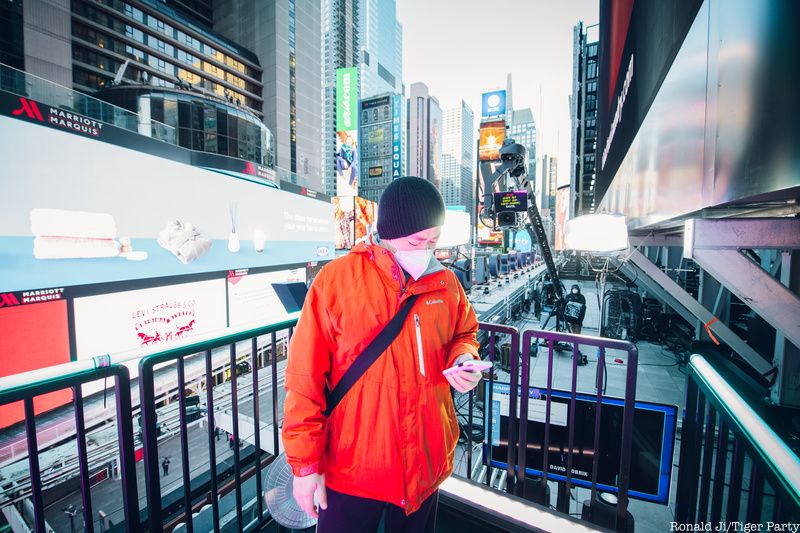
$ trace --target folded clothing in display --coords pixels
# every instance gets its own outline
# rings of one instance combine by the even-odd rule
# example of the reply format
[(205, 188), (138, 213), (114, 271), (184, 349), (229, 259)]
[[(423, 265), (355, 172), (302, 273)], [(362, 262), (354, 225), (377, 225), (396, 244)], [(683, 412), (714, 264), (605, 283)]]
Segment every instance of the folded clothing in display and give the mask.
[(167, 222), (166, 226), (159, 234), (157, 241), (160, 246), (174, 254), (182, 263), (187, 264), (193, 261), (208, 251), (211, 246), (212, 242), (208, 237), (201, 234), (194, 225), (177, 220), (172, 220)]
[(31, 230), (35, 237), (66, 237), (104, 239), (115, 239), (117, 232), (115, 221), (111, 214), (101, 213), (41, 208), (36, 208), (31, 210), (30, 214)]
[(35, 237), (33, 255), (38, 259), (63, 259), (113, 257), (119, 255), (119, 244), (113, 239), (78, 238), (70, 237)]

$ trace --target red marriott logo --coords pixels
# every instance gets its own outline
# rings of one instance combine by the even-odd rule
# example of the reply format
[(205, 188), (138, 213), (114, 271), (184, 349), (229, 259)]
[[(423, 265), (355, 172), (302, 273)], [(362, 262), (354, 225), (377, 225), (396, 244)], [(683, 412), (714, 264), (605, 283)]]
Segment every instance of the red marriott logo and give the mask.
[(36, 102), (28, 100), (24, 97), (20, 97), (21, 108), (12, 111), (13, 116), (18, 116), (24, 113), (31, 119), (38, 120), (44, 122), (44, 120)]
[(0, 295), (0, 307), (21, 305), (14, 293), (4, 293)]

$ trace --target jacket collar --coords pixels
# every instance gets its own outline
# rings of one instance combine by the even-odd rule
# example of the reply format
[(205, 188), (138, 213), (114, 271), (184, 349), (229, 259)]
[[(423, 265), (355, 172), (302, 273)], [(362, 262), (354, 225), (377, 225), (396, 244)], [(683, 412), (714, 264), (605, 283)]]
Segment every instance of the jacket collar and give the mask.
[(427, 269), (418, 280), (410, 279), (404, 284), (402, 271), (391, 250), (373, 233), (366, 242), (362, 242), (352, 249), (350, 253), (366, 254), (376, 266), (387, 284), (393, 287), (399, 292), (405, 288), (410, 294), (419, 294), (445, 288), (449, 285), (445, 268), (439, 261), (432, 257)]

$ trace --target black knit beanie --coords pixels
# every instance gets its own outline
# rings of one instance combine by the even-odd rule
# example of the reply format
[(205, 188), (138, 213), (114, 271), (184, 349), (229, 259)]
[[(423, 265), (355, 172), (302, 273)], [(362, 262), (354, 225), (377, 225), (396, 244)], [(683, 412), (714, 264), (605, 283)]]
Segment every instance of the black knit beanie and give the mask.
[(394, 239), (407, 236), (423, 230), (443, 225), (445, 217), (445, 207), (441, 194), (431, 182), (418, 177), (404, 177), (393, 180), (381, 195), (378, 206), (378, 215), (377, 228), (380, 239)]

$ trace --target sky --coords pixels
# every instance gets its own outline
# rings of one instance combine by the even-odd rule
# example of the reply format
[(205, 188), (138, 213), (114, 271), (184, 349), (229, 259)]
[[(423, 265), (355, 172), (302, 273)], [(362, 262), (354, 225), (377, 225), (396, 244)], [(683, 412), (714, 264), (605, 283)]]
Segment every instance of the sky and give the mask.
[(492, 89), (505, 88), (507, 74), (512, 74), (512, 96), (514, 109), (532, 108), (537, 126), (537, 156), (540, 164), (542, 155), (549, 154), (558, 156), (558, 186), (569, 184), (570, 122), (569, 99), (572, 89), (572, 46), (574, 25), (581, 20), (588, 26), (598, 22), (600, 0), (397, 0), (397, 16), (403, 27), (403, 76), (407, 95), (411, 83), (423, 81), (444, 108), (455, 107), (463, 99), (475, 114), (476, 129), (480, 119), (482, 93)]

